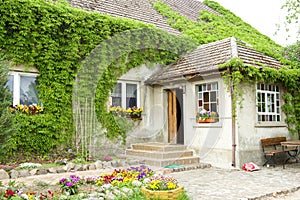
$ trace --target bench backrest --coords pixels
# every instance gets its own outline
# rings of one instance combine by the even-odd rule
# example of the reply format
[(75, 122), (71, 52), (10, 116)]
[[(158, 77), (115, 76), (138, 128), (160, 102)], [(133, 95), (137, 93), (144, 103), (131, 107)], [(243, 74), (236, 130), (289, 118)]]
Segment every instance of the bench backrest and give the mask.
[(261, 139), (261, 143), (262, 147), (272, 146), (281, 145), (281, 142), (283, 142), (287, 141), (286, 137), (274, 137), (272, 138), (265, 138)]

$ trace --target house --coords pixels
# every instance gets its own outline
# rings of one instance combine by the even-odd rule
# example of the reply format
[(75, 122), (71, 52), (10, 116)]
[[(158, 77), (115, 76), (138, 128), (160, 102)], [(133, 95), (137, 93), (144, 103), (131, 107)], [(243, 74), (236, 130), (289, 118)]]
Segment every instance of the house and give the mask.
[[(263, 157), (259, 142), (261, 138), (272, 136), (286, 136), (290, 137), (287, 126), (284, 122), (285, 116), (281, 110), (281, 105), (283, 104), (282, 95), (285, 90), (278, 85), (261, 83), (242, 85), (243, 96), (242, 107), (236, 106), (230, 89), (222, 76), (222, 72), (228, 70), (226, 64), (234, 59), (240, 59), (245, 67), (254, 66), (259, 69), (265, 66), (276, 69), (280, 69), (281, 63), (275, 59), (253, 49), (245, 42), (233, 36), (198, 46), (198, 48), (181, 58), (176, 62), (167, 66), (155, 64), (153, 68), (149, 68), (144, 65), (136, 67), (120, 77), (108, 101), (109, 106), (120, 106), (124, 108), (135, 106), (144, 108), (142, 120), (136, 122), (136, 126), (127, 136), (127, 145), (138, 142), (156, 142), (172, 144), (183, 144), (194, 150), (203, 162), (222, 167), (239, 167), (246, 162), (263, 163)], [(178, 35), (182, 33), (168, 24), (168, 19), (155, 10), (149, 0), (114, 1), (74, 0), (68, 0), (71, 6), (83, 9), (90, 12), (98, 12), (122, 18), (129, 18), (155, 25), (159, 28), (167, 31), (171, 34)], [(21, 103), (30, 96), (30, 100), (34, 103), (34, 87), (37, 71), (33, 68), (30, 73), (24, 73), (20, 70), (13, 70), (9, 84), (13, 88), (25, 87), (23, 92), (14, 90), (14, 104)], [(198, 20), (200, 11), (205, 11), (220, 15), (218, 12), (198, 1), (160, 0), (177, 12), (194, 22)], [(214, 123), (197, 123), (196, 113), (206, 110), (218, 113), (218, 121)], [(27, 93), (27, 98), (20, 98)]]
[[(218, 66), (227, 62), (233, 58), (240, 58), (243, 62), (245, 66), (255, 66), (259, 68), (263, 65), (276, 69), (280, 68), (280, 63), (273, 58), (264, 55), (244, 45), (234, 37), (233, 37), (200, 46), (195, 50), (182, 58), (175, 63), (168, 66), (148, 79), (146, 83), (152, 85), (153, 91), (156, 95), (154, 105), (160, 104), (164, 111), (164, 115), (169, 122), (164, 131), (165, 135), (164, 142), (172, 142), (188, 145), (199, 154), (201, 161), (213, 164), (220, 167), (241, 166), (243, 163), (251, 161), (259, 163), (263, 162), (260, 146), (260, 139), (265, 137), (278, 136), (282, 135), (289, 136), (287, 127), (284, 121), (285, 117), (281, 110), (283, 89), (276, 85), (269, 85), (262, 83), (249, 85), (245, 84), (242, 88), (244, 101), (242, 102), (243, 106), (236, 109), (236, 118), (232, 118), (233, 106), (233, 102), (230, 91), (221, 74), (226, 68), (219, 68)], [(219, 121), (215, 123), (198, 123), (196, 120), (196, 111), (200, 111), (203, 109), (213, 111), (219, 113)], [(178, 109), (179, 115), (172, 116), (167, 110), (169, 108)], [(169, 128), (171, 123), (177, 124), (177, 129), (174, 134)], [(177, 101), (169, 101), (176, 95)]]

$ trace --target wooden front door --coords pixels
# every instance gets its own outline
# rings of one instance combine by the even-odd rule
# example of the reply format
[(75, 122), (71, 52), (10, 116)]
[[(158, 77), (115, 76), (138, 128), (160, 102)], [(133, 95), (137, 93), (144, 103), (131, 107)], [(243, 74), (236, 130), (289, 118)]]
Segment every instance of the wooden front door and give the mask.
[(183, 119), (183, 93), (182, 89), (177, 88), (177, 89), (168, 90), (167, 92), (168, 100), (168, 142), (172, 144), (184, 144)]

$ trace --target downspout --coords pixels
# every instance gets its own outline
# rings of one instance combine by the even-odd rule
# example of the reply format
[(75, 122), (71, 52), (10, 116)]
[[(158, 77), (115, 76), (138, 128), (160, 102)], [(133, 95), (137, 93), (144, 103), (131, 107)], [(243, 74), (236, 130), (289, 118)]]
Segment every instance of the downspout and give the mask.
[[(232, 79), (230, 78), (229, 82), (230, 84), (230, 88), (231, 104), (232, 120), (231, 119), (232, 129), (232, 162), (231, 166), (234, 167), (236, 167), (236, 130), (235, 126), (236, 122), (236, 119), (235, 114), (236, 116), (235, 110), (236, 104), (235, 106), (234, 97), (234, 88), (232, 83)], [(231, 74), (231, 72), (230, 68), (227, 68), (229, 74)]]
[[(236, 109), (235, 111), (236, 107), (234, 92), (234, 88), (235, 89), (232, 82), (232, 78), (231, 77), (229, 81), (230, 87), (231, 105), (232, 118), (231, 122), (232, 130), (232, 162), (231, 166), (233, 167), (236, 167)], [(238, 57), (237, 43), (235, 37), (231, 37), (231, 50), (232, 58), (234, 58)], [(229, 67), (227, 68), (229, 75), (232, 74), (231, 68)]]

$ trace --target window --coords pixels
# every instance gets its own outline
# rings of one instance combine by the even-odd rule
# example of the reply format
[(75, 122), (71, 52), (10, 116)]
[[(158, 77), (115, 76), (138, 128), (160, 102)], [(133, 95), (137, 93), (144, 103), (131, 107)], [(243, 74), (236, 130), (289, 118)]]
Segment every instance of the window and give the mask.
[(116, 84), (114, 89), (112, 93), (111, 92), (112, 106), (119, 106), (125, 108), (138, 107), (139, 101), (139, 97), (138, 99), (139, 94), (138, 89), (138, 83), (134, 82), (127, 82), (121, 81)]
[(10, 72), (9, 75), (9, 79), (6, 85), (9, 87), (12, 93), (12, 98), (13, 96), (12, 103), (13, 105), (20, 104), (27, 105), (38, 104), (38, 92), (36, 86), (37, 78), (36, 80), (37, 75), (35, 74), (26, 73), (14, 72)]
[(218, 104), (219, 100), (218, 91), (218, 83), (216, 82), (212, 82), (214, 83), (209, 83), (198, 85), (196, 87), (198, 94), (197, 104), (198, 110), (199, 112), (204, 109), (208, 111), (211, 111), (218, 112)]
[(257, 84), (257, 98), (256, 102), (257, 108), (257, 120), (260, 121), (280, 121), (280, 94), (279, 87), (274, 85), (262, 84)]

